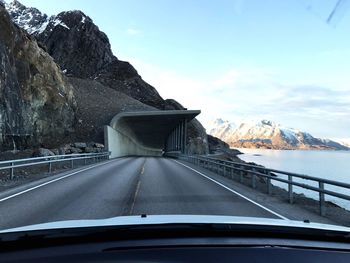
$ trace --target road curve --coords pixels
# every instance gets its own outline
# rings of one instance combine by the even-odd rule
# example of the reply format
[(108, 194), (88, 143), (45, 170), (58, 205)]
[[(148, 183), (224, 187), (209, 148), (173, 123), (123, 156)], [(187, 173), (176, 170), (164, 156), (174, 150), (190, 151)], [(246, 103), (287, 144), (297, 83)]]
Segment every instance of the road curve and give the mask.
[(25, 191), (0, 199), (0, 229), (53, 221), (79, 219), (96, 219), (127, 215), (154, 214), (200, 214), (246, 216), (272, 218), (278, 218), (278, 216), (247, 200), (196, 172), (170, 159), (151, 157), (128, 157), (114, 160), (74, 174), (41, 186), (37, 185), (35, 189)]

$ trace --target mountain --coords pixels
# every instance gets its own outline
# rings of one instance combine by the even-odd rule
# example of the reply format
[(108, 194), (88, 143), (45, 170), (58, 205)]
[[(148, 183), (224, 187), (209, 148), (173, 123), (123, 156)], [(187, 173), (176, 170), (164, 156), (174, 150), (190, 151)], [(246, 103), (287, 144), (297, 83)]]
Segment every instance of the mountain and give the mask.
[(63, 142), (68, 139), (73, 130), (75, 117), (76, 103), (72, 86), (62, 73), (58, 65), (53, 61), (52, 57), (39, 47), (36, 40), (25, 32), (12, 23), (11, 19), (4, 7), (0, 2), (0, 111), (0, 149), (14, 149), (18, 147), (27, 147), (45, 144), (50, 146), (59, 142)]
[(49, 19), (47, 15), (42, 13), (36, 8), (28, 8), (23, 5), (18, 1), (14, 1), (9, 4), (4, 4), (13, 21), (16, 24), (27, 32), (32, 35), (36, 35), (42, 32), (46, 27), (48, 23)]
[(349, 148), (337, 142), (327, 139), (321, 139), (313, 137), (311, 134), (296, 129), (288, 128), (268, 120), (242, 122), (237, 126), (234, 124), (227, 121), (223, 121), (222, 119), (218, 119), (213, 122), (214, 126), (210, 130), (209, 134), (213, 135), (218, 137), (227, 143), (232, 147), (245, 148), (285, 149), (321, 149), (344, 150), (350, 150)]
[(350, 148), (350, 138), (333, 138), (332, 141), (334, 141), (340, 144)]
[(219, 119), (214, 120), (210, 125), (212, 127), (209, 132), (209, 134), (218, 138), (219, 138), (224, 141), (228, 141), (229, 139), (230, 134), (232, 134), (235, 128), (236, 127), (234, 123), (227, 121), (225, 121), (219, 118)]
[(93, 22), (93, 20), (82, 12), (77, 10), (62, 12), (56, 15), (49, 17), (35, 8), (29, 8), (25, 6), (18, 1), (14, 1), (6, 6), (7, 10), (12, 18), (13, 22), (37, 39), (38, 43), (52, 56), (57, 64), (59, 64), (63, 72), (68, 76), (85, 79), (87, 78), (95, 80), (108, 87), (124, 93), (133, 98), (146, 104), (159, 109), (164, 109), (165, 105), (164, 101), (154, 87), (145, 82), (130, 63), (124, 61), (120, 61), (117, 57), (113, 55), (107, 35), (98, 28)]
[[(90, 17), (78, 10), (62, 12), (50, 17), (34, 8), (24, 6), (18, 1), (14, 1), (8, 4), (0, 0), (0, 58), (2, 62), (0, 68), (0, 150), (26, 149), (32, 147), (57, 147), (59, 143), (63, 143), (75, 141), (88, 141), (92, 140), (103, 143), (103, 125), (108, 124), (114, 115), (124, 111), (139, 111), (173, 109), (175, 101), (171, 100), (164, 100), (153, 86), (144, 81), (135, 68), (128, 62), (119, 60), (113, 53), (107, 35), (98, 28)], [(189, 132), (188, 148), (194, 153), (204, 154), (208, 152), (208, 142), (204, 127), (198, 121), (194, 120), (188, 124)]]

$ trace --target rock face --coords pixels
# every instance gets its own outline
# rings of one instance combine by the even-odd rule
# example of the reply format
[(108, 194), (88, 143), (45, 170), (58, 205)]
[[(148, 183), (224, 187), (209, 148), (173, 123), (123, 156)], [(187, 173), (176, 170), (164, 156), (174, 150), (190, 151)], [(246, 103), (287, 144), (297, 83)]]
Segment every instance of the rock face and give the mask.
[(2, 5), (0, 5), (0, 99), (0, 146), (1, 150), (5, 150), (44, 144), (48, 146), (56, 144), (60, 141), (66, 140), (73, 131), (75, 104), (76, 106), (72, 87), (61, 73), (60, 68), (46, 52), (38, 46), (37, 42), (32, 37), (12, 23), (10, 16)]
[(45, 30), (36, 34), (38, 41), (44, 44), (48, 52), (67, 74), (82, 78), (88, 78), (94, 75), (99, 70), (109, 63), (116, 59), (113, 55), (109, 42), (108, 37), (102, 32), (98, 28), (89, 17), (79, 11), (72, 11), (70, 12), (64, 12), (60, 13), (56, 16), (51, 16), (45, 29)]
[(10, 5), (6, 5), (7, 10), (11, 17), (14, 22), (20, 27), (25, 30), (30, 34), (36, 34), (40, 33), (45, 29), (49, 19), (47, 15), (40, 12), (38, 9), (34, 8), (28, 8), (23, 5), (19, 2), (17, 1), (13, 1)]
[(154, 111), (156, 109), (122, 93), (103, 85), (97, 81), (70, 77), (69, 80), (73, 87), (75, 96), (77, 103), (77, 108), (76, 115), (77, 121), (75, 129), (76, 140), (83, 141), (87, 141), (91, 140), (103, 143), (104, 137), (103, 125), (109, 124), (112, 118), (117, 114), (124, 111)]
[(231, 149), (229, 145), (223, 141), (218, 138), (211, 135), (208, 135), (209, 153), (214, 155), (214, 157), (221, 159), (231, 160), (236, 161), (242, 161), (236, 156), (242, 153), (236, 149)]
[(87, 78), (93, 76), (99, 70), (107, 64), (116, 59), (113, 55), (109, 42), (108, 37), (102, 32), (98, 28), (92, 21), (92, 20), (80, 11), (63, 12), (55, 16), (48, 17), (47, 15), (34, 8), (27, 8), (18, 1), (14, 1), (6, 7), (13, 21), (20, 27), (36, 38), (40, 42), (44, 45), (47, 51), (55, 60), (67, 74), (73, 75), (77, 77)]
[[(3, 7), (0, 11), (5, 14), (0, 19), (0, 55), (2, 59), (0, 80), (2, 104), (0, 108), (0, 125), (2, 140), (1, 144), (7, 149), (13, 149), (14, 145), (25, 147), (29, 146), (36, 147), (41, 145), (46, 148), (54, 148), (67, 142), (78, 141), (85, 142), (91, 140), (103, 143), (103, 125), (108, 124), (113, 116), (123, 111), (155, 110), (174, 109), (179, 107), (163, 100), (155, 88), (145, 82), (130, 63), (118, 60), (112, 53), (108, 37), (93, 23), (92, 19), (80, 11), (74, 11), (62, 12), (57, 15), (49, 17), (34, 8), (27, 8), (16, 0), (9, 4), (4, 4), (16, 26), (10, 20)], [(208, 153), (208, 147), (205, 129), (198, 121), (193, 121), (189, 126), (189, 149), (194, 153)], [(19, 29), (24, 29), (28, 34)]]
[(164, 101), (154, 87), (145, 82), (130, 63), (118, 60), (112, 53), (110, 44), (107, 36), (93, 23), (92, 19), (80, 11), (74, 11), (62, 12), (55, 16), (49, 18), (36, 9), (28, 8), (16, 1), (8, 5), (8, 9), (15, 23), (26, 30), (37, 39), (60, 66), (65, 73), (69, 76), (86, 79), (87, 78), (96, 80), (105, 85), (111, 88), (124, 93), (133, 98), (158, 109), (164, 109)]
[(163, 100), (154, 87), (145, 82), (130, 63), (122, 61), (116, 59), (109, 63), (95, 75), (94, 79), (102, 84), (127, 95), (143, 103), (153, 107), (157, 109), (163, 110), (165, 106), (164, 100)]
[(285, 149), (311, 149), (346, 150), (350, 150), (349, 148), (331, 140), (315, 138), (311, 134), (294, 129), (285, 127), (279, 124), (266, 120), (255, 122), (243, 122), (234, 129), (235, 125), (221, 120), (218, 120), (213, 123), (217, 125), (210, 130), (210, 134), (223, 140), (232, 147), (245, 148)]

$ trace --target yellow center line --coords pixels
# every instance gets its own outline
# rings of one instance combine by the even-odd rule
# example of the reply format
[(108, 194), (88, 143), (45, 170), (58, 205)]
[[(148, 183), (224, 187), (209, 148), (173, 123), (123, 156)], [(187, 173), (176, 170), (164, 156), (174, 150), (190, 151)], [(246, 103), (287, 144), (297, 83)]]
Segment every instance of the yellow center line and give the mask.
[(130, 210), (130, 214), (134, 213), (133, 212), (134, 206), (136, 201), (137, 195), (138, 194), (141, 182), (139, 180), (138, 182), (135, 193), (132, 205)]
[[(134, 213), (133, 212), (133, 211), (135, 204), (138, 193), (140, 188), (141, 182), (141, 178), (139, 178), (136, 189), (133, 200), (132, 205), (130, 210), (130, 214)], [(145, 168), (146, 158), (142, 166), (140, 173), (140, 175), (144, 174)]]
[(140, 174), (142, 174), (140, 175), (144, 174), (145, 168), (146, 158), (142, 166)]

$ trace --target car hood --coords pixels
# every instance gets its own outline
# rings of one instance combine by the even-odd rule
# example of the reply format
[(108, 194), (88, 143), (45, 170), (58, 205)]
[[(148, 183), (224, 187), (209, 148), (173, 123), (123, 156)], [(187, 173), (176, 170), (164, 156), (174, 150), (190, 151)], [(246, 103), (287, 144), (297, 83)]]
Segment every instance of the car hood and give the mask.
[(325, 224), (313, 223), (299, 221), (263, 218), (246, 217), (226, 216), (202, 215), (143, 215), (141, 216), (121, 216), (103, 219), (95, 219), (73, 220), (59, 221), (37, 224), (1, 230), (0, 234), (6, 233), (17, 232), (41, 230), (64, 229), (94, 227), (125, 226), (154, 225), (181, 224), (215, 224), (236, 225), (273, 226), (312, 229), (326, 230), (348, 232), (350, 233), (350, 228), (341, 226)]

